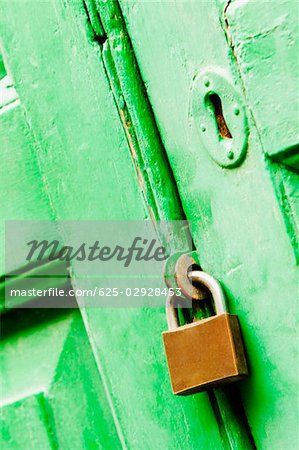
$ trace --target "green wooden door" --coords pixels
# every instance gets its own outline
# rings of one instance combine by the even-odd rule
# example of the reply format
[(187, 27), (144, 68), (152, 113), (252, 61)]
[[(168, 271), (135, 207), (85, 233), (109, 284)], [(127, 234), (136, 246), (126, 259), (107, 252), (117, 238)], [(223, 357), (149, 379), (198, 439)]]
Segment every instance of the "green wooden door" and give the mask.
[[(4, 220), (21, 219), (76, 220), (173, 220), (187, 218), (202, 267), (221, 281), (227, 295), (230, 310), (239, 315), (248, 356), (250, 375), (248, 380), (226, 388), (182, 398), (173, 397), (171, 391), (161, 337), (166, 325), (164, 309), (89, 309), (52, 311), (35, 309), (5, 313), (2, 318), (1, 369), (1, 407), (3, 448), (30, 449), (56, 448), (67, 449), (117, 448), (140, 449), (198, 449), (297, 448), (298, 442), (296, 334), (295, 330), (298, 275), (298, 205), (297, 68), (296, 50), (298, 6), (296, 2), (205, 2), (55, 1), (28, 1), (3, 2), (1, 18), (4, 62), (2, 81), (1, 135), (4, 175), (1, 179), (2, 240), (4, 244)], [(231, 137), (225, 142), (219, 125), (219, 99)], [(4, 275), (4, 247), (2, 243), (1, 270)], [(72, 279), (76, 286), (87, 287), (80, 279)]]

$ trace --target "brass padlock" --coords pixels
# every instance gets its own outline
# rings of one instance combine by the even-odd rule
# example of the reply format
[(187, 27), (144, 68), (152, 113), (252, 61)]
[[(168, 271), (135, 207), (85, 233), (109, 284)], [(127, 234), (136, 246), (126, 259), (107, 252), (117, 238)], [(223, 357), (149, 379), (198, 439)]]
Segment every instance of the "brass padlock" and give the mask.
[(174, 394), (183, 395), (195, 393), (227, 383), (242, 379), (247, 376), (248, 372), (238, 318), (237, 316), (227, 312), (224, 294), (219, 282), (210, 275), (201, 271), (194, 271), (189, 275), (193, 282), (200, 283), (207, 287), (211, 293), (213, 299), (216, 315), (202, 320), (181, 326), (178, 324), (177, 309), (173, 307), (174, 296), (168, 298), (168, 304), (166, 308), (168, 325), (168, 331), (163, 332), (163, 337), (172, 387)]

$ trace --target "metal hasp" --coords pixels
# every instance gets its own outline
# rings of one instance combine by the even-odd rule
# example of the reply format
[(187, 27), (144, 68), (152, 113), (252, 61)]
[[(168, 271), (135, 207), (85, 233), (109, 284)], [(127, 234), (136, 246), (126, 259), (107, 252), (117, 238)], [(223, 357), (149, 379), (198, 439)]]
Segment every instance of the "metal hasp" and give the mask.
[(199, 271), (192, 271), (189, 276), (192, 280), (202, 284), (208, 288), (213, 298), (216, 315), (196, 322), (179, 327), (176, 311), (172, 304), (173, 297), (169, 297), (166, 310), (169, 330), (163, 333), (163, 337), (173, 393), (181, 396), (198, 392), (234, 381), (240, 380), (247, 376), (248, 372), (240, 329), (238, 317), (227, 312), (223, 290), (219, 282), (207, 273)]
[(241, 97), (222, 69), (216, 68), (212, 68), (204, 71), (195, 78), (192, 89), (191, 100), (191, 107), (190, 116), (193, 124), (198, 130), (201, 142), (215, 162), (221, 166), (227, 168), (233, 168), (239, 166), (244, 159), (247, 151), (248, 129), (247, 118)]
[(164, 278), (166, 285), (170, 288), (175, 289), (179, 288), (181, 291), (181, 297), (194, 300), (202, 300), (208, 297), (208, 292), (204, 285), (195, 286), (191, 283), (186, 274), (196, 269), (200, 270), (199, 262), (195, 251), (188, 254), (183, 252), (178, 252), (172, 255), (166, 260), (164, 268)]

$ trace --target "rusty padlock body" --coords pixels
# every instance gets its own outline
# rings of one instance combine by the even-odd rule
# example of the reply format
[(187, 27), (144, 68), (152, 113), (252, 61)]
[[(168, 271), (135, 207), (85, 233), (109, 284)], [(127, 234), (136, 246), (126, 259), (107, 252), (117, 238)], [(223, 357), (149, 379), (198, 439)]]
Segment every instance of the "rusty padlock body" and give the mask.
[(213, 277), (204, 272), (195, 271), (191, 273), (192, 279), (205, 285), (211, 292), (214, 302), (216, 315), (187, 325), (179, 326), (177, 316), (177, 311), (172, 306), (172, 297), (168, 297), (167, 316), (169, 330), (163, 333), (163, 337), (172, 387), (173, 394), (184, 395), (198, 392), (234, 381), (242, 379), (248, 375), (248, 371), (240, 329), (238, 317), (226, 311), (224, 294), (220, 285)]

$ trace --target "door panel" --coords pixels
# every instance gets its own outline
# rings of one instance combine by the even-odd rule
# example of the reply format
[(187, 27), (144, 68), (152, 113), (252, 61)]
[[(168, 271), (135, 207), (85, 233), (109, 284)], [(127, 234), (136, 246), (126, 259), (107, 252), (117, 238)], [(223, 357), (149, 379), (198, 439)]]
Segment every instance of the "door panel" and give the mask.
[(227, 33), (230, 37), (236, 59), (242, 78), (250, 107), (253, 113), (265, 153), (275, 160), (280, 161), (293, 168), (299, 170), (298, 102), (298, 45), (298, 2), (290, 1), (275, 2), (270, 8), (263, 3), (237, 1), (230, 2), (224, 13), (227, 25)]
[(1, 320), (1, 343), (0, 347), (1, 367), (1, 448), (30, 449), (48, 449), (121, 448), (110, 407), (105, 394), (82, 319), (78, 310), (65, 310), (27, 309), (7, 313)]
[[(2, 243), (4, 239), (5, 227), (4, 220), (26, 220), (30, 219), (51, 220), (52, 213), (48, 197), (45, 192), (45, 188), (42, 181), (35, 154), (37, 147), (37, 143), (32, 132), (26, 120), (25, 112), (16, 92), (8, 75), (4, 71), (4, 76), (1, 81), (0, 93), (1, 99), (6, 100), (0, 110), (0, 144), (2, 160), (2, 166), (0, 182), (0, 197), (1, 213), (0, 238), (1, 242), (0, 273), (4, 274), (4, 247)], [(7, 95), (7, 90), (14, 91), (14, 95)], [(16, 267), (6, 267), (7, 272)], [(7, 202), (7, 195), (10, 195), (10, 203)]]
[[(80, 2), (56, 2), (34, 3), (30, 1), (23, 3), (4, 3), (3, 8), (4, 45), (10, 69), (27, 116), (40, 146), (37, 156), (55, 219), (143, 219), (149, 217), (144, 200), (147, 196), (137, 182), (131, 147), (127, 143), (127, 134), (122, 125), (104, 68), (98, 43), (91, 40), (90, 30), (85, 9)], [(166, 326), (164, 310), (96, 310), (86, 309), (82, 314), (108, 403), (110, 407), (117, 432), (116, 445), (107, 444), (107, 448), (114, 448), (120, 442), (123, 447), (136, 448), (221, 448), (226, 445), (222, 438), (222, 431), (207, 394), (183, 399), (174, 398), (171, 392), (161, 338), (161, 332)], [(180, 204), (168, 209), (174, 215), (168, 219), (180, 217)], [(163, 178), (164, 186), (168, 184), (167, 173), (164, 169)], [(101, 435), (101, 427), (96, 423), (94, 429)], [(65, 389), (64, 381), (57, 380), (57, 387), (62, 382), (61, 389)], [(162, 204), (161, 212), (169, 207)], [(66, 413), (61, 409), (61, 418)], [(156, 158), (163, 162), (160, 154)], [(75, 281), (80, 288), (80, 280)]]
[[(251, 377), (236, 387), (184, 398), (174, 398), (171, 392), (160, 333), (166, 326), (164, 309), (81, 309), (86, 335), (78, 313), (71, 312), (62, 322), (67, 325), (61, 348), (55, 350), (55, 371), (44, 371), (52, 379), (46, 392), (39, 385), (43, 375), (31, 379), (31, 392), (19, 390), (3, 408), (5, 418), (19, 425), (4, 425), (4, 440), (14, 439), (19, 449), (33, 430), (24, 420), (23, 410), (27, 408), (38, 430), (36, 445), (69, 448), (93, 447), (116, 448), (251, 448), (250, 433), (237, 400), (239, 392), (257, 448), (292, 448), (297, 437), (296, 402), (296, 366), (292, 364), (296, 349), (294, 336), (296, 287), (296, 184), (298, 175), (266, 159), (263, 152), (278, 140), (270, 134), (272, 115), (266, 116), (265, 111), (273, 106), (264, 90), (266, 79), (249, 78), (243, 85), (244, 65), (238, 65), (225, 28), (226, 19), (231, 21), (233, 37), (241, 50), (245, 42), (249, 57), (253, 51), (243, 35), (241, 5), (239, 1), (227, 8), (222, 3), (188, 2), (120, 2), (125, 25), (116, 2), (84, 2), (58, 1), (40, 3), (29, 1), (5, 2), (2, 7), (3, 43), (8, 65), (22, 104), (22, 129), (31, 128), (33, 144), (23, 144), (23, 134), (11, 151), (18, 156), (21, 147), (34, 152), (28, 179), (14, 181), (21, 169), (8, 165), (16, 175), (10, 183), (26, 197), (31, 179), (39, 195), (29, 203), (35, 203), (34, 218), (48, 217), (65, 220), (113, 219), (188, 218), (202, 267), (221, 281), (228, 297), (230, 310), (239, 314), (248, 353)], [(203, 70), (223, 76), (223, 84), (234, 92), (246, 114), (247, 149), (238, 166), (229, 169), (218, 164), (201, 136), (205, 128), (192, 109), (195, 83)], [(279, 149), (293, 147), (292, 117), (281, 107), (278, 129), (290, 128), (290, 140), (279, 142)], [(4, 351), (4, 358), (11, 358), (8, 375), (16, 363), (13, 336), (3, 343), (12, 349)], [(259, 86), (266, 104), (252, 104), (256, 90)], [(230, 96), (227, 90), (222, 99), (225, 115)], [(75, 287), (87, 287), (81, 279), (73, 279)], [(60, 325), (54, 321), (53, 334), (59, 334)], [(31, 342), (24, 354), (39, 347)], [(84, 409), (84, 418), (77, 406), (78, 398)], [(28, 334), (35, 334), (30, 317)], [(139, 65), (131, 50), (128, 30)], [(50, 347), (50, 337), (46, 336), (44, 347)], [(97, 368), (90, 361), (91, 347)], [(267, 52), (276, 40), (268, 40)], [(48, 423), (44, 418), (45, 410), (51, 419)], [(94, 286), (94, 281), (87, 280), (88, 287)], [(18, 431), (24, 424), (24, 437)], [(40, 324), (47, 336), (47, 325)], [(11, 122), (6, 112), (3, 121)], [(27, 214), (26, 206), (20, 217)]]
[[(168, 2), (152, 3), (121, 1), (122, 9), (138, 62), (174, 174), (187, 218), (193, 222), (193, 237), (198, 249), (202, 267), (221, 281), (228, 295), (230, 310), (239, 314), (248, 353), (251, 374), (250, 378), (239, 385), (244, 407), (258, 448), (269, 448), (292, 447), (297, 440), (296, 391), (297, 369), (293, 363), (298, 348), (294, 336), (298, 274), (291, 241), (296, 239), (293, 226), (297, 216), (291, 216), (291, 225), (286, 233), (284, 208), (289, 203), (294, 205), (294, 189), (299, 177), (293, 174), (289, 179), (284, 205), (273, 180), (277, 175), (277, 168), (264, 160), (258, 131), (250, 111), (251, 103), (247, 104), (246, 112), (249, 128), (248, 149), (244, 162), (236, 168), (226, 169), (218, 165), (211, 157), (201, 138), (201, 122), (192, 116), (192, 91), (194, 80), (202, 70), (219, 68), (246, 103), (241, 80), (215, 5), (198, 2), (173, 4)], [(282, 114), (279, 118), (281, 126), (288, 126), (289, 115)], [(298, 76), (289, 65), (290, 77)], [(262, 8), (271, 8), (270, 3), (264, 2)], [(271, 114), (267, 125), (271, 127)], [(263, 115), (263, 121), (268, 120), (268, 116)], [(224, 95), (223, 102), (228, 101)]]

